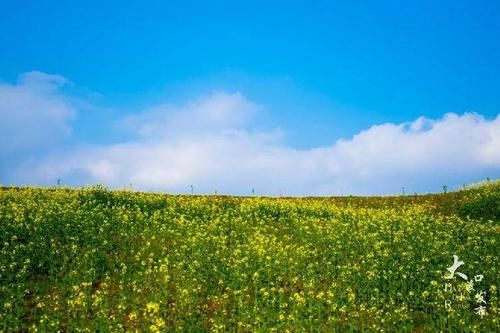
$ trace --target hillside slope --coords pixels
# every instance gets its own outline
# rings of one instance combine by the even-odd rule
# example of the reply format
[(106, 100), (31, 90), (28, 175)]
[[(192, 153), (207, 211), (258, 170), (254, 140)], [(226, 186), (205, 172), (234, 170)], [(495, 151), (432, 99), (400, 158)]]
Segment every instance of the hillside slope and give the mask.
[[(500, 237), (500, 182), (492, 183), (446, 194), (390, 197), (292, 198), (249, 198), (218, 196), (177, 196), (106, 190), (98, 186), (79, 190), (25, 188), (0, 190), (0, 331), (237, 331), (376, 331), (383, 329), (390, 331), (500, 331), (498, 300)], [(467, 281), (455, 273), (453, 280), (444, 278), (453, 262), (453, 254), (464, 262), (456, 271), (467, 275)]]

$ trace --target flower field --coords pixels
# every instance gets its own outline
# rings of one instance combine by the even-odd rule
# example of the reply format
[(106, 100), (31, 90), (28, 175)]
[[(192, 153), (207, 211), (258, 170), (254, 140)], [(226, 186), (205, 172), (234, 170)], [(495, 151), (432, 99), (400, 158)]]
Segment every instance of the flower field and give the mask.
[[(208, 196), (180, 196), (107, 190), (97, 186), (78, 190), (25, 188), (0, 190), (0, 332), (102, 332), (141, 331), (298, 332), (384, 331), (389, 332), (500, 331), (498, 300), (500, 237), (500, 184), (494, 183), (439, 195), (413, 195), (389, 197), (286, 198)], [(454, 264), (454, 255), (464, 262), (454, 270), (446, 270)]]

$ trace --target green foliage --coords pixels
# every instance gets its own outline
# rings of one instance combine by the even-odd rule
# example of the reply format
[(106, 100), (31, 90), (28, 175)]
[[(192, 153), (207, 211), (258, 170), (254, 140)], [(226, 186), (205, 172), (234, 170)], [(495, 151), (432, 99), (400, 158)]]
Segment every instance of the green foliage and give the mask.
[(483, 219), (500, 220), (500, 181), (488, 181), (470, 186), (466, 189), (466, 194), (460, 201), (458, 212), (461, 216), (474, 218), (475, 219)]
[[(495, 332), (500, 330), (498, 318), (499, 236), (498, 202), (499, 188), (495, 185), (436, 195), (411, 195), (391, 197), (281, 198), (206, 196), (175, 196), (108, 190), (99, 186), (79, 190), (20, 188), (0, 191), (0, 332), (20, 331), (103, 331), (263, 331), (289, 332), (306, 331), (396, 331), (400, 332), (473, 331)], [(475, 282), (475, 291), (486, 291), (487, 314), (482, 318), (475, 313), (474, 293), (464, 291), (464, 284), (457, 280), (452, 281), (455, 294), (445, 291), (448, 280), (443, 279), (455, 253), (466, 263), (459, 270), (471, 277), (483, 273), (484, 280)], [(452, 299), (453, 309), (444, 305)]]

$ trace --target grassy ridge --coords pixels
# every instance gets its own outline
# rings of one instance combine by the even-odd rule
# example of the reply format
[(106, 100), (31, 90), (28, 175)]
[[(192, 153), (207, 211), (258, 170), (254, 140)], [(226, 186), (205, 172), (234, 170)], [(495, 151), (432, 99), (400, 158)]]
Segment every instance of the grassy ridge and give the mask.
[[(500, 239), (500, 183), (491, 183), (486, 185), (448, 194), (392, 197), (296, 198), (249, 198), (214, 196), (175, 196), (108, 190), (98, 187), (77, 190), (21, 188), (0, 190), (0, 331), (273, 331), (430, 331), (499, 331), (498, 294)], [(454, 253), (466, 263), (457, 270), (471, 277), (482, 274), (485, 278), (475, 282), (472, 291), (462, 279), (445, 280), (446, 268), (451, 266)], [(479, 304), (474, 294), (484, 292), (486, 315), (482, 318), (475, 310)]]

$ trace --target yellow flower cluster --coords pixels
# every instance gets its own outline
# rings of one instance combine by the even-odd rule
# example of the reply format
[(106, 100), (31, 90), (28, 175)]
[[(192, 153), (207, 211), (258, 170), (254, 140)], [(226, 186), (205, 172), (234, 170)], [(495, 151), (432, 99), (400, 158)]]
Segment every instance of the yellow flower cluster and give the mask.
[[(360, 198), (281, 198), (205, 196), (177, 196), (105, 190), (101, 187), (92, 187), (79, 190), (22, 188), (0, 191), (0, 331), (73, 331), (77, 332), (112, 331), (143, 332), (198, 331), (285, 332), (314, 331), (500, 331), (498, 297), (500, 221), (490, 203), (500, 192), (500, 187), (489, 186), (486, 191), (479, 187), (440, 195)], [(468, 263), (464, 274), (482, 274), (484, 278), (474, 286), (483, 290), (488, 316), (476, 316), (467, 304), (475, 295), (465, 283), (453, 283), (456, 306), (450, 311), (446, 302), (451, 299), (443, 278), (454, 253)]]

